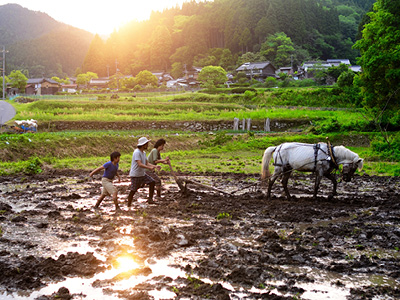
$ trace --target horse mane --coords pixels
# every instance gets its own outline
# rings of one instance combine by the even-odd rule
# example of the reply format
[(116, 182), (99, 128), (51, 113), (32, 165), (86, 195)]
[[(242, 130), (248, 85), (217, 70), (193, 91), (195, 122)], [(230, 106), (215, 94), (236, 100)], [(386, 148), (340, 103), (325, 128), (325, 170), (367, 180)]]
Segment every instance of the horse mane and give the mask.
[(363, 166), (363, 159), (360, 159), (359, 155), (343, 146), (335, 146), (334, 149), (334, 153), (338, 164), (349, 163), (354, 163), (358, 164), (358, 168), (361, 170)]

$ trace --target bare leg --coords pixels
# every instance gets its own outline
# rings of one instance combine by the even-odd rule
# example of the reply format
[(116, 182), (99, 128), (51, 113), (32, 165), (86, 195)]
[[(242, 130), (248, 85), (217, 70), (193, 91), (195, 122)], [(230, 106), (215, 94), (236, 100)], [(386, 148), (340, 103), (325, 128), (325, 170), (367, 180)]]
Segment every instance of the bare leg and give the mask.
[(128, 197), (128, 207), (130, 207), (132, 203), (133, 197), (136, 192), (134, 191), (130, 191)]
[(97, 201), (94, 207), (94, 208), (98, 208), (105, 197), (105, 195), (101, 195)]
[(155, 187), (157, 192), (157, 197), (161, 197), (161, 185)]
[(149, 194), (148, 203), (154, 203), (153, 198), (155, 186), (155, 182), (151, 182), (150, 184), (149, 182)]
[(113, 194), (112, 198), (113, 198), (114, 205), (115, 203), (115, 209), (116, 211), (120, 210), (120, 208), (118, 204), (118, 191), (117, 191)]

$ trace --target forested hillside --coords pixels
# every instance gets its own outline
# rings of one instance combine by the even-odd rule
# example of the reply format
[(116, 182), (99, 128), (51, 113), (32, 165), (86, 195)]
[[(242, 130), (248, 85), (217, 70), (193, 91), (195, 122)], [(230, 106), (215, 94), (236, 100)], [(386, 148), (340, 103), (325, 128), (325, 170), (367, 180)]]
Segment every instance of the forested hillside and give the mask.
[(91, 41), (93, 38), (93, 34), (59, 22), (44, 13), (32, 11), (15, 4), (0, 5), (0, 44), (6, 46), (8, 51), (6, 69), (7, 73), (14, 69), (18, 69), (27, 71), (30, 77), (53, 76), (63, 76), (67, 74), (72, 75), (76, 68), (81, 66)]
[[(188, 2), (179, 7), (153, 13), (148, 21), (140, 22), (132, 22), (112, 34), (108, 40), (103, 41), (98, 36), (94, 38), (83, 65), (83, 71), (93, 71), (104, 77), (109, 65), (110, 73), (114, 74), (118, 63), (118, 69), (126, 74), (136, 74), (142, 69), (159, 70), (175, 70), (193, 65), (200, 66), (210, 64), (217, 64), (227, 69), (234, 68), (242, 54), (251, 52), (255, 55), (247, 55), (246, 60), (269, 59), (278, 67), (291, 64), (291, 58), (297, 65), (308, 59), (349, 58), (355, 64), (358, 52), (352, 49), (358, 30), (359, 25), (366, 12), (371, 9), (375, 0), (216, 0), (208, 2)], [(279, 50), (282, 55), (278, 60), (274, 61)]]
[(132, 21), (113, 33), (108, 39), (104, 40), (87, 32), (56, 21), (44, 13), (31, 11), (15, 4), (0, 5), (0, 42), (7, 46), (7, 73), (14, 69), (28, 70), (29, 77), (74, 75), (76, 68), (81, 67), (83, 72), (91, 71), (103, 76), (115, 74), (117, 67), (122, 73), (135, 75), (142, 70), (160, 71), (167, 70), (178, 76), (184, 69), (192, 66), (219, 65), (228, 70), (233, 69), (242, 61), (270, 60), (276, 67), (300, 64), (307, 59), (348, 58), (354, 65), (359, 52), (352, 48), (366, 12), (371, 9), (374, 0), (217, 0), (213, 1), (190, 1), (180, 6), (159, 12), (153, 12), (149, 20), (140, 22)]

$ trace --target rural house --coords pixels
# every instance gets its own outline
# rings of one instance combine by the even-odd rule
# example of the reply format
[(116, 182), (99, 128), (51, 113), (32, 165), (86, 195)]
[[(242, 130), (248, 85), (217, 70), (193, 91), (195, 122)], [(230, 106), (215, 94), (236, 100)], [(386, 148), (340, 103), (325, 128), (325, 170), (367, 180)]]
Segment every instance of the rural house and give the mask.
[(51, 79), (47, 78), (31, 78), (33, 79), (28, 79), (25, 89), (25, 94), (30, 95), (52, 95), (56, 94), (59, 90), (61, 85), (57, 82)]
[(263, 81), (265, 78), (270, 77), (276, 77), (276, 68), (268, 61), (264, 61), (266, 62), (248, 62), (243, 64), (235, 70), (238, 72), (245, 72), (247, 78), (252, 79), (259, 79)]
[(304, 62), (302, 66), (299, 69), (299, 73), (303, 75), (304, 78), (313, 78), (315, 75), (315, 71), (320, 70), (325, 70), (329, 68), (330, 67), (337, 67), (341, 64), (345, 64), (346, 65), (352, 70), (356, 72), (362, 71), (360, 70), (362, 69), (358, 66), (351, 66), (349, 59), (328, 59), (325, 61), (310, 61)]
[(92, 78), (89, 83), (88, 86), (89, 88), (96, 89), (102, 89), (107, 88), (109, 81), (110, 81), (108, 77), (101, 77), (99, 78)]

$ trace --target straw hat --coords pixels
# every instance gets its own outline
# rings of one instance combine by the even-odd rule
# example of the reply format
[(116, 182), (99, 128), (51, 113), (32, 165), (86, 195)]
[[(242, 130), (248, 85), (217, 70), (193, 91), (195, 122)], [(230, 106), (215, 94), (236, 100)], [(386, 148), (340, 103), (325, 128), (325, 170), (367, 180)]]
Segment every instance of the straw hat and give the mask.
[(145, 137), (141, 137), (142, 138), (139, 138), (137, 147), (138, 146), (142, 146), (151, 141), (149, 140)]

